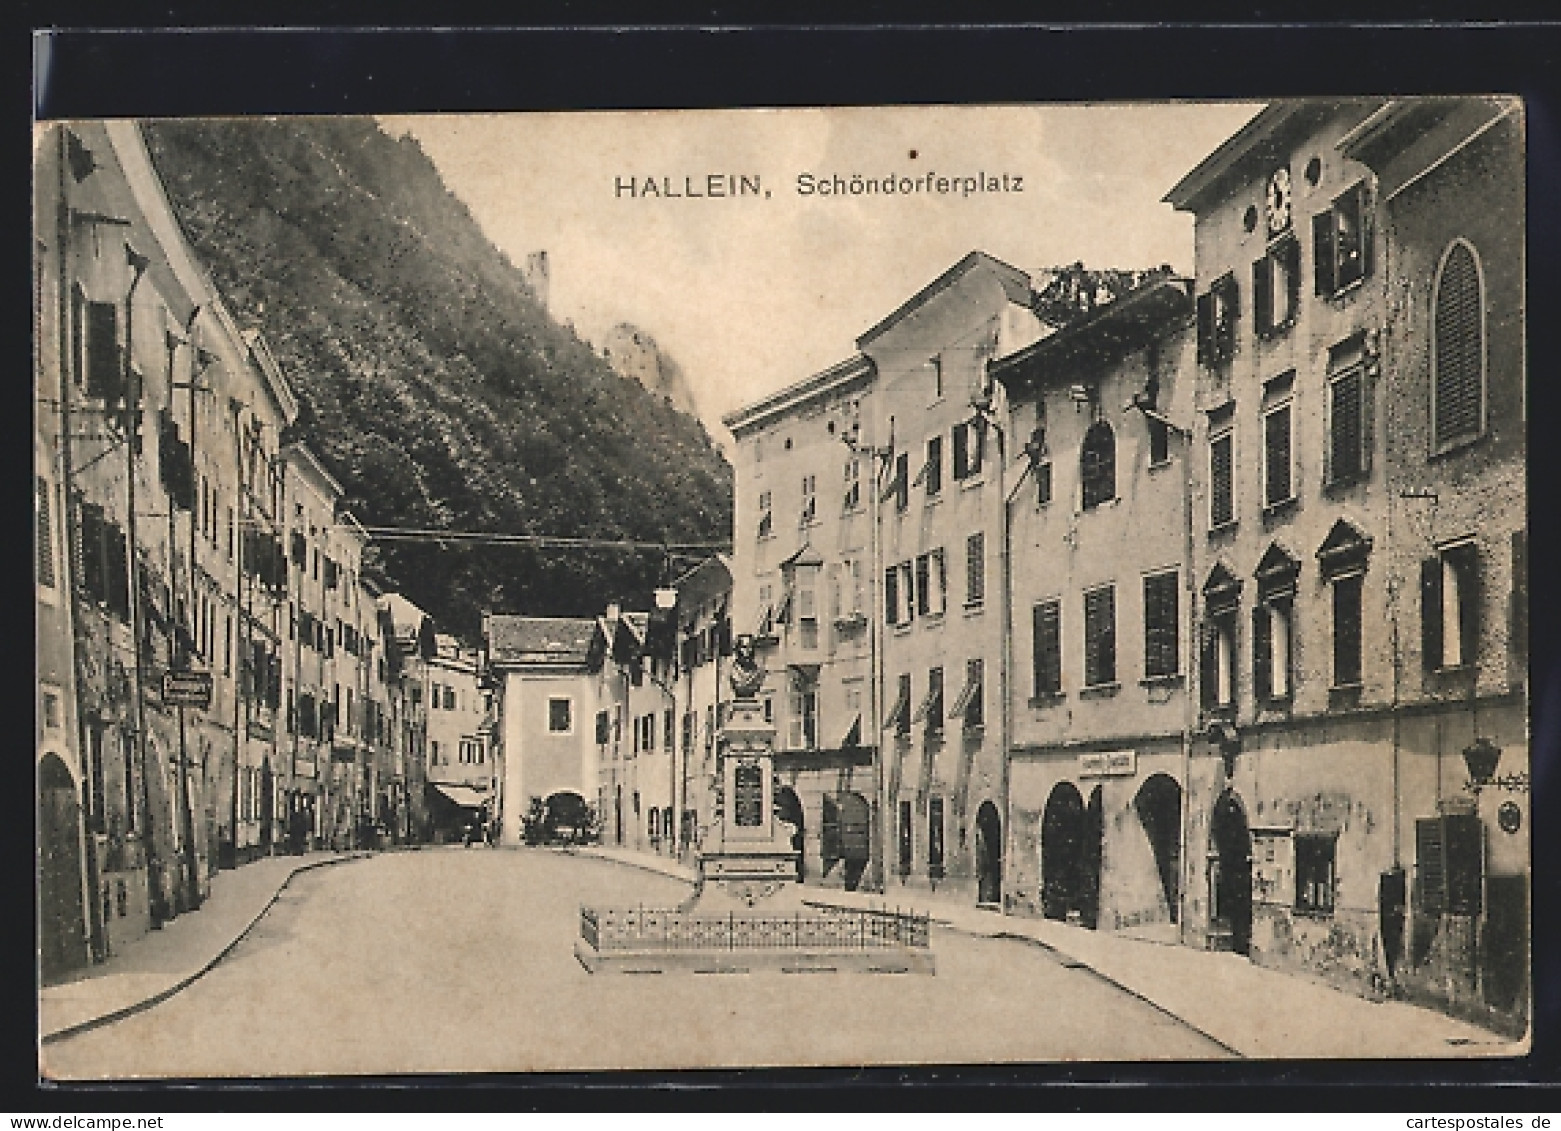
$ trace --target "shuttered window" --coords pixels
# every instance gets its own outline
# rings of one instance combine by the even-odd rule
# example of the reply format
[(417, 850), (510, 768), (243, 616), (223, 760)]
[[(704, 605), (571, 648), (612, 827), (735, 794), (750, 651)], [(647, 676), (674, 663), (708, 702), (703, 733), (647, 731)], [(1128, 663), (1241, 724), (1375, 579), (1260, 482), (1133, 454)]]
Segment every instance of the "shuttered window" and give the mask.
[(912, 806), (910, 801), (901, 801), (899, 805), (899, 850), (898, 854), (899, 874), (906, 877), (911, 873), (913, 856), (913, 837)]
[(1060, 601), (1051, 600), (1036, 604), (1032, 609), (1034, 694), (1038, 698), (1061, 695)]
[(1200, 652), (1200, 688), (1202, 705), (1207, 710), (1229, 707), (1235, 703), (1236, 615), (1233, 610), (1225, 610), (1210, 616), (1203, 626), (1203, 637)]
[(1264, 419), (1264, 504), (1271, 507), (1286, 501), (1293, 497), (1292, 474), (1292, 411), (1290, 403), (1286, 403), (1265, 411)]
[(935, 879), (944, 877), (944, 803), (941, 797), (929, 798), (928, 811), (928, 860), (929, 876)]
[(1105, 420), (1095, 422), (1086, 433), (1081, 450), (1081, 504), (1085, 510), (1115, 498), (1115, 451), (1114, 432)]
[(1174, 675), (1179, 669), (1178, 591), (1178, 575), (1175, 571), (1146, 577), (1144, 584), (1145, 678), (1151, 678)]
[(966, 573), (967, 581), (965, 602), (967, 606), (978, 606), (984, 602), (985, 575), (984, 540), (984, 533), (978, 532), (967, 536)]
[(1105, 586), (1085, 593), (1084, 598), (1085, 661), (1085, 686), (1096, 686), (1116, 682), (1116, 674), (1114, 587)]
[(1328, 482), (1335, 485), (1353, 482), (1361, 477), (1367, 468), (1366, 449), (1369, 439), (1366, 427), (1365, 381), (1361, 368), (1353, 368), (1332, 378), (1329, 384), (1329, 421)]
[(1416, 911), (1424, 915), (1478, 915), (1482, 908), (1483, 850), (1483, 828), (1476, 814), (1448, 814), (1438, 817), (1417, 819), (1415, 823), (1416, 857)]
[(1231, 358), (1235, 350), (1235, 332), (1239, 314), (1239, 301), (1237, 284), (1233, 275), (1228, 274), (1213, 282), (1209, 292), (1197, 298), (1197, 354), (1200, 364), (1212, 366)]
[(1281, 596), (1258, 604), (1253, 611), (1253, 670), (1254, 696), (1261, 703), (1283, 702), (1291, 697), (1293, 661), (1292, 648), (1294, 604), (1290, 596)]
[(1479, 434), (1483, 429), (1484, 375), (1484, 353), (1481, 288), (1476, 260), (1467, 243), (1455, 243), (1442, 265), (1436, 288), (1433, 335), (1434, 365), (1433, 421), (1435, 446), (1441, 448)]
[(112, 303), (87, 301), (81, 304), (81, 372), (88, 396), (111, 402), (122, 396), (124, 377), (118, 335), (118, 307)]
[(1228, 427), (1210, 437), (1210, 526), (1217, 529), (1234, 521), (1233, 438), (1233, 431)]
[(1365, 185), (1361, 182), (1335, 200), (1331, 208), (1313, 216), (1313, 236), (1315, 293), (1321, 296), (1331, 296), (1371, 274), (1372, 236), (1370, 205)]
[(1333, 624), (1333, 687), (1358, 687), (1362, 678), (1362, 602), (1363, 574), (1354, 574), (1335, 579), (1332, 584)]
[(54, 589), (57, 584), (53, 529), (52, 499), (49, 483), (40, 475), (36, 480), (36, 563), (37, 585)]
[(1035, 465), (1034, 472), (1037, 488), (1037, 506), (1047, 506), (1052, 500), (1052, 464), (1047, 461)]
[(941, 491), (942, 463), (942, 436), (928, 438), (926, 445), (926, 461), (924, 471), (924, 482), (927, 497), (931, 498), (939, 495)]

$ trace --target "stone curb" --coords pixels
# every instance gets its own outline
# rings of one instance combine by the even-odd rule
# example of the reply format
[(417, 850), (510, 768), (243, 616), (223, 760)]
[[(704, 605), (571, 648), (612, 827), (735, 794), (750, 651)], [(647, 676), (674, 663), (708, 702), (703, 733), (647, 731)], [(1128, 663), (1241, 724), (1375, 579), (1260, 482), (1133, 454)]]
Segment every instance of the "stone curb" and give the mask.
[(294, 877), (306, 871), (365, 858), (373, 854), (366, 852), (354, 853), (303, 863), (288, 874), (257, 913), (217, 954), (192, 973), (146, 999), (120, 1007), (102, 1015), (72, 1024), (40, 1036), (40, 1044), (52, 1044), (119, 1021), (147, 1010), (174, 996), (202, 977), (222, 961), (248, 934), (269, 911)]

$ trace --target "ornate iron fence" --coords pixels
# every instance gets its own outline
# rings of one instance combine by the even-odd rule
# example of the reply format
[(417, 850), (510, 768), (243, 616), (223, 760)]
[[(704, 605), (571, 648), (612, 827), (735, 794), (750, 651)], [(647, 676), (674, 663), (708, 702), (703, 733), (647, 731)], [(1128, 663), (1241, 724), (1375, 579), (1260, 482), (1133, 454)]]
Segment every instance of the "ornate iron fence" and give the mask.
[(817, 914), (765, 915), (688, 915), (672, 909), (601, 909), (581, 907), (580, 936), (597, 952), (621, 950), (862, 949), (929, 946), (930, 916), (883, 910), (829, 910)]

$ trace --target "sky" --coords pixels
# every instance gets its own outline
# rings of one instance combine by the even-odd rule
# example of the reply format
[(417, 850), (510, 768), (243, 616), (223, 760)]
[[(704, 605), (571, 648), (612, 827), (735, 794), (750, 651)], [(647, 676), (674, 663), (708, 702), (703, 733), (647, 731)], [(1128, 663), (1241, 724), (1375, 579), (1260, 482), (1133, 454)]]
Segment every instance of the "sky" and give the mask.
[[(720, 416), (852, 356), (857, 338), (974, 248), (1028, 271), (1082, 261), (1089, 268), (1145, 268), (1168, 264), (1184, 274), (1192, 271), (1192, 219), (1160, 201), (1166, 190), (1261, 108), (1252, 104), (1167, 103), (1150, 105), (987, 106), (445, 115), (381, 119), (390, 133), (412, 132), (435, 163), (448, 188), (466, 203), (489, 238), (519, 264), (533, 251), (549, 253), (551, 314), (595, 343), (618, 321), (646, 330), (683, 368), (711, 436), (731, 450)], [(961, 190), (862, 195), (803, 193), (798, 178), (918, 178), (929, 174), (961, 178)], [(724, 186), (740, 175), (762, 191), (722, 197), (647, 195), (644, 182), (679, 193), (706, 189), (713, 173)], [(1007, 174), (1010, 191), (963, 193), (966, 186)]]

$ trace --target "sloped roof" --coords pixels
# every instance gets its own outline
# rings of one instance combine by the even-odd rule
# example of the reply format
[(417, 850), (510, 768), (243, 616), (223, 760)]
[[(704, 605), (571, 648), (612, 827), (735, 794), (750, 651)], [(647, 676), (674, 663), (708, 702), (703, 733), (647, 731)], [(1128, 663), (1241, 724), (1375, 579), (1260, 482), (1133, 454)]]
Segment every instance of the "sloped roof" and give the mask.
[(487, 649), (490, 664), (494, 666), (542, 666), (563, 667), (586, 666), (590, 661), (599, 626), (595, 618), (558, 618), (511, 615), (491, 615), (486, 620)]
[[(428, 613), (399, 593), (389, 593), (380, 598), (380, 606), (389, 614), (393, 634), (397, 642), (403, 644), (417, 644), (425, 631), (424, 625), (429, 622)], [(429, 629), (430, 644), (433, 636)]]

